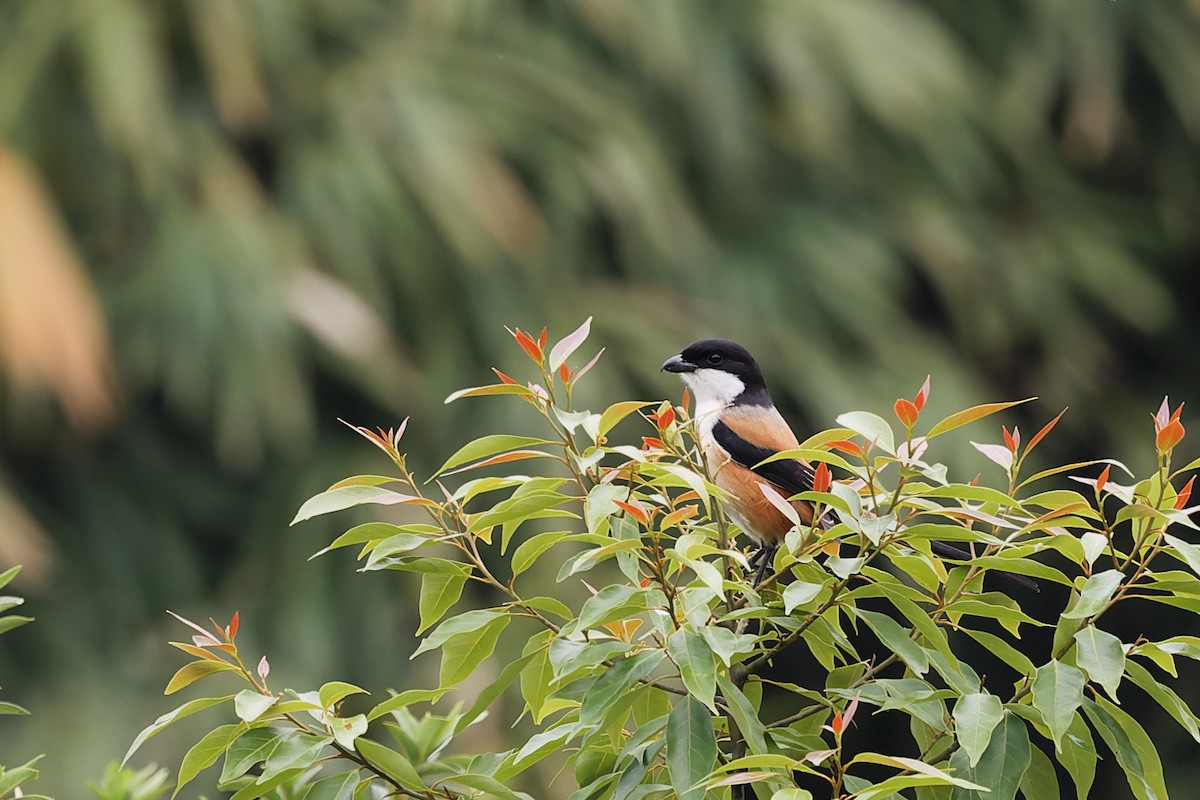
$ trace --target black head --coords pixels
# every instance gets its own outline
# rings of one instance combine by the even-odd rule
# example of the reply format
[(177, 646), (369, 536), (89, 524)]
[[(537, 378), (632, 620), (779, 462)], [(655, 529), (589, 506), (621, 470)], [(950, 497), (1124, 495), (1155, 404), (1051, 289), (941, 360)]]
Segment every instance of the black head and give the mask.
[(662, 366), (663, 370), (681, 374), (687, 384), (699, 391), (710, 382), (703, 379), (709, 370), (735, 377), (743, 387), (740, 394), (730, 400), (742, 404), (753, 404), (770, 405), (771, 403), (760, 368), (745, 347), (731, 341), (722, 339), (705, 339), (689, 344), (682, 352), (666, 361)]

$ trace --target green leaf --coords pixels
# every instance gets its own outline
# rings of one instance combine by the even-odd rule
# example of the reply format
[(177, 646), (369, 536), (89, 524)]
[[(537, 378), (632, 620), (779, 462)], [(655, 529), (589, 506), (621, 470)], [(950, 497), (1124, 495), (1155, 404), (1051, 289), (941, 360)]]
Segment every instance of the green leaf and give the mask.
[(258, 780), (243, 787), (230, 796), (229, 800), (255, 800), (271, 792), (278, 787), (300, 774), (304, 770), (296, 768), (274, 774), (270, 777), (260, 776)]
[(280, 699), (274, 695), (264, 694), (254, 690), (248, 689), (239, 692), (235, 698), (235, 713), (238, 718), (246, 722), (252, 722), (258, 719)]
[(1086, 681), (1082, 671), (1058, 660), (1052, 660), (1037, 670), (1032, 686), (1033, 705), (1041, 714), (1050, 731), (1056, 750), (1061, 752), (1063, 739), (1076, 716), (1076, 711), (1083, 701), (1083, 692)]
[(328, 718), (326, 722), (333, 737), (337, 744), (350, 751), (355, 748), (355, 744), (359, 737), (366, 733), (368, 726), (368, 722), (364, 714), (358, 714), (350, 717), (336, 717)]
[(0, 701), (0, 715), (28, 715), (30, 712), (26, 709), (13, 703), (5, 701)]
[(646, 610), (649, 602), (649, 591), (643, 589), (621, 584), (611, 584), (584, 602), (573, 630), (581, 631), (592, 628), (617, 620), (624, 619)]
[(1101, 685), (1109, 695), (1115, 699), (1125, 666), (1125, 657), (1122, 642), (1111, 634), (1100, 630), (1092, 624), (1075, 633), (1074, 638), (1077, 645), (1076, 662), (1092, 680)]
[(717, 679), (722, 695), (739, 731), (746, 741), (750, 753), (754, 755), (765, 755), (770, 753), (770, 748), (767, 743), (766, 729), (756, 710), (746, 696), (725, 673), (719, 673)]
[(1163, 775), (1162, 765), (1155, 745), (1140, 724), (1119, 708), (1101, 696), (1097, 696), (1095, 700), (1085, 699), (1083, 706), (1084, 711), (1101, 737), (1117, 759), (1135, 796), (1140, 800), (1165, 800), (1169, 798)]
[(579, 712), (579, 721), (586, 726), (593, 727), (599, 725), (607, 710), (638, 681), (648, 676), (661, 662), (663, 655), (662, 650), (649, 650), (621, 660), (612, 667), (600, 673), (588, 689)]
[(180, 668), (171, 679), (164, 691), (164, 695), (169, 695), (204, 677), (220, 672), (237, 671), (237, 667), (227, 662), (210, 660), (198, 660), (189, 663)]
[(353, 800), (356, 788), (359, 784), (360, 780), (357, 769), (348, 772), (327, 777), (312, 783), (304, 793), (302, 800)]
[(473, 704), (459, 716), (454, 724), (452, 735), (456, 736), (477, 720), (483, 718), (496, 701), (521, 674), (528, 663), (533, 659), (533, 655), (521, 655), (523, 656), (507, 663), (501, 671), (498, 677), (482, 690), (478, 694)]
[(1074, 619), (1083, 619), (1091, 617), (1101, 612), (1106, 606), (1120, 585), (1124, 577), (1124, 573), (1114, 569), (1092, 575), (1086, 581), (1081, 590), (1079, 599), (1072, 610), (1063, 613), (1062, 616)]
[(1023, 676), (1032, 676), (1035, 672), (1035, 667), (1029, 658), (1000, 637), (989, 632), (963, 628), (964, 632)]
[(949, 765), (954, 775), (990, 789), (990, 793), (956, 786), (951, 795), (952, 800), (1014, 800), (1024, 773), (1030, 762), (1030, 742), (1025, 724), (1012, 714), (1005, 714), (1001, 723), (994, 729), (990, 742), (976, 765), (971, 765), (965, 749), (959, 749), (951, 756)]
[[(870, 763), (893, 767), (899, 769), (910, 771), (919, 776), (934, 779), (936, 784), (919, 783), (910, 785), (916, 786), (923, 785), (952, 785), (967, 789), (981, 790), (987, 788), (950, 774), (931, 765), (914, 758), (885, 755), (876, 753), (866, 752), (854, 756), (850, 763)], [(882, 796), (877, 791), (869, 796)], [(900, 777), (913, 777), (911, 776), (896, 776)], [(866, 797), (862, 794), (857, 797)]]
[(896, 450), (893, 431), (887, 421), (874, 413), (861, 411), (854, 411), (840, 414), (836, 419), (838, 424), (853, 431), (862, 436), (869, 443), (879, 447), (889, 454), (895, 454)]
[(511, 567), (514, 578), (530, 568), (544, 552), (554, 545), (562, 541), (564, 537), (568, 535), (568, 531), (556, 531), (536, 534), (520, 544), (514, 552), (511, 561)]
[(0, 574), (0, 590), (10, 583), (22, 569), (22, 565), (17, 565), (9, 568)]
[(868, 624), (883, 644), (894, 652), (918, 675), (922, 675), (929, 670), (929, 660), (925, 650), (910, 637), (907, 630), (888, 615), (853, 607), (853, 613)]
[(1177, 537), (1170, 534), (1164, 534), (1163, 538), (1170, 544), (1174, 551), (1172, 554), (1185, 561), (1188, 565), (1195, 573), (1200, 574), (1200, 549), (1193, 545)]
[(1126, 672), (1132, 681), (1144, 691), (1175, 719), (1192, 737), (1195, 741), (1200, 742), (1200, 719), (1191, 710), (1185, 701), (1171, 689), (1157, 681), (1144, 666), (1130, 659), (1126, 664)]
[(667, 641), (667, 654), (678, 668), (684, 684), (691, 696), (716, 713), (714, 701), (716, 681), (716, 669), (715, 656), (703, 636), (685, 627), (672, 632)]
[[(536, 518), (563, 516), (577, 518), (576, 514), (564, 510), (549, 512), (556, 506), (569, 502), (575, 499), (547, 489), (525, 493), (516, 493), (511, 497), (499, 503), (491, 509), (472, 516), (468, 527), (471, 532), (476, 532), (499, 525)], [(507, 529), (510, 536), (515, 527)]]
[(461, 634), (479, 630), (500, 617), (506, 615), (504, 611), (493, 609), (474, 609), (451, 618), (442, 623), (433, 633), (426, 637), (410, 658), (414, 658), (423, 653), (441, 647), (450, 639)]
[(355, 748), (367, 761), (405, 789), (419, 793), (423, 796), (428, 793), (428, 788), (424, 783), (413, 764), (400, 753), (366, 738), (358, 738), (355, 743)]
[(180, 765), (176, 788), (173, 793), (172, 798), (204, 769), (212, 765), (228, 748), (232, 743), (246, 728), (246, 723), (222, 725), (209, 732), (186, 753)]
[(549, 644), (554, 638), (554, 631), (546, 630), (535, 634), (526, 645), (522, 655), (533, 656), (521, 673), (520, 682), (522, 696), (529, 708), (535, 724), (540, 724), (545, 715), (544, 708), (547, 699), (552, 692), (554, 670), (549, 658)]
[(397, 525), (380, 522), (370, 522), (355, 526), (344, 533), (327, 546), (310, 556), (310, 560), (336, 549), (375, 541), (380, 542), (400, 536), (411, 536), (415, 539), (412, 549), (440, 533), (439, 529), (426, 525)]
[(267, 779), (296, 768), (307, 768), (320, 758), (322, 753), (333, 742), (333, 737), (328, 735), (318, 735), (301, 732), (295, 732), (282, 740), (266, 760), (260, 779)]
[(669, 782), (678, 800), (703, 800), (705, 793), (703, 782), (714, 768), (717, 752), (717, 747), (712, 718), (703, 704), (694, 697), (685, 697), (677, 703), (670, 713), (666, 730), (667, 755), (666, 759)]
[(447, 691), (443, 689), (408, 689), (392, 696), (373, 707), (366, 715), (367, 720), (371, 721), (413, 704), (423, 702), (436, 703)]
[(370, 694), (365, 690), (352, 684), (338, 681), (326, 683), (320, 687), (318, 694), (322, 708), (328, 709), (332, 708), (345, 697), (355, 694)]
[(542, 438), (500, 434), (502, 435), (488, 435), (474, 440), (458, 450), (434, 473), (433, 478), (455, 467), (484, 458), (498, 453), (556, 443)]
[(535, 396), (531, 390), (518, 384), (496, 384), (465, 389), (454, 392), (444, 400), (444, 404), (448, 404), (464, 397), (470, 397), (500, 395), (518, 395), (528, 397)]
[(642, 408), (653, 405), (657, 405), (660, 401), (623, 401), (611, 405), (602, 413), (599, 425), (599, 436), (604, 437), (619, 422), (630, 414)]
[[(9, 793), (25, 782), (38, 778), (40, 773), (34, 766), (42, 756), (38, 756), (19, 767), (7, 770), (0, 766), (0, 797), (8, 797)], [(23, 795), (28, 800), (50, 800), (37, 795)]]
[(441, 619), (444, 614), (459, 600), (468, 577), (466, 573), (436, 573), (430, 572), (423, 575), (418, 605), (419, 609), (420, 624), (416, 632), (418, 636)]
[(825, 586), (821, 584), (811, 583), (799, 580), (795, 580), (784, 589), (783, 595), (784, 609), (786, 614), (790, 615), (794, 609), (813, 601)]
[(388, 505), (414, 503), (426, 504), (430, 502), (419, 498), (376, 486), (351, 485), (328, 490), (312, 497), (301, 506), (290, 525), (321, 515), (338, 511), (364, 504), (377, 504)]
[(242, 775), (253, 766), (264, 761), (272, 754), (282, 738), (280, 731), (267, 727), (246, 730), (231, 743), (225, 753), (225, 763), (220, 778), (222, 784)]
[(447, 781), (456, 786), (463, 786), (483, 792), (485, 797), (501, 800), (529, 800), (529, 795), (515, 792), (491, 775), (477, 774), (456, 774)]
[(998, 412), (1037, 399), (1032, 397), (1016, 401), (983, 404), (952, 414), (940, 421), (932, 427), (926, 436), (927, 440)]
[(33, 618), (25, 616), (11, 615), (0, 617), (0, 634), (6, 633), (16, 628), (32, 622)]
[(1004, 716), (1003, 704), (997, 696), (983, 692), (979, 692), (961, 696), (955, 704), (952, 714), (955, 721), (956, 739), (967, 753), (969, 766), (975, 767), (989, 745), (993, 731), (1002, 720)]
[(455, 685), (468, 677), (482, 661), (491, 655), (495, 648), (499, 637), (511, 620), (511, 616), (503, 615), (492, 620), (482, 628), (476, 631), (469, 631), (451, 638), (442, 645), (442, 658), (439, 675), (439, 689)]
[(1029, 766), (1026, 770), (1021, 782), (1020, 791), (1025, 800), (1060, 800), (1060, 794), (1057, 774), (1052, 763), (1046, 755), (1037, 747), (1032, 747), (1030, 751), (1031, 759)]
[(227, 695), (222, 697), (202, 698), (189, 701), (159, 717), (156, 721), (142, 730), (134, 740), (121, 762), (121, 766), (125, 765), (129, 759), (140, 747), (144, 742), (175, 722), (186, 717), (203, 710), (233, 699), (236, 695)]
[(1057, 759), (1067, 770), (1076, 786), (1077, 800), (1087, 800), (1094, 778), (1098, 757), (1091, 731), (1081, 715), (1076, 713), (1066, 735), (1062, 741), (1062, 750), (1057, 755)]

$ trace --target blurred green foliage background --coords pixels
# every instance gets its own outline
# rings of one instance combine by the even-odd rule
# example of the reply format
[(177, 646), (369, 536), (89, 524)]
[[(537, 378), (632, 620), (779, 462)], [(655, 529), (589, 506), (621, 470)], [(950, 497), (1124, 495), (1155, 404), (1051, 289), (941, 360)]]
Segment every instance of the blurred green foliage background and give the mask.
[[(39, 621), (4, 639), (0, 660), (5, 696), (32, 708), (33, 718), (0, 720), (0, 752), (8, 764), (47, 751), (40, 791), (76, 798), (143, 726), (172, 705), (158, 693), (178, 661), (163, 640), (181, 636), (162, 610), (223, 618), (240, 608), (244, 631), (295, 684), (335, 677), (383, 687), (409, 681), (414, 595), (394, 574), (354, 576), (351, 556), (306, 562), (346, 521), (286, 527), (299, 501), (348, 473), (381, 469), (380, 457), (335, 419), (386, 426), (412, 415), (407, 442), (426, 473), (453, 448), (484, 431), (523, 427), (517, 402), (441, 404), (452, 389), (488, 382), (487, 367), (520, 364), (502, 325), (564, 334), (594, 314), (593, 344), (609, 348), (583, 404), (677, 395), (676, 383), (655, 375), (661, 360), (702, 334), (736, 338), (757, 354), (797, 429), (823, 427), (851, 407), (883, 411), (932, 372), (934, 413), (985, 400), (1041, 395), (1018, 415), (1029, 432), (1069, 404), (1052, 457), (1118, 457), (1143, 467), (1152, 460), (1147, 416), (1164, 394), (1187, 401), (1198, 392), (1200, 218), (1200, 3), (1118, 0), (681, 2), (629, 0), (179, 0), (4, 0), (0, 19), (0, 566), (25, 563), (19, 587)], [(163, 735), (145, 755), (173, 764), (190, 741)]]

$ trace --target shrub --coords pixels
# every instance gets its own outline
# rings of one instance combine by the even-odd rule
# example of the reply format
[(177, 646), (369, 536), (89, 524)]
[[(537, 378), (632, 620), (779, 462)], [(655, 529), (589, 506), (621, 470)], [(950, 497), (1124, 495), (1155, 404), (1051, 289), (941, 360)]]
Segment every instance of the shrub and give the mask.
[[(1089, 795), (1102, 749), (1112, 753), (1138, 799), (1167, 797), (1161, 761), (1134, 704), (1118, 705), (1117, 694), (1135, 686), (1200, 741), (1200, 719), (1162, 679), (1176, 674), (1175, 658), (1200, 659), (1200, 637), (1123, 642), (1103, 625), (1116, 605), (1169, 606), (1200, 613), (1200, 550), (1176, 533), (1191, 528), (1190, 487), (1171, 458), (1185, 430), (1166, 402), (1154, 417), (1156, 469), (1140, 479), (1114, 459), (1068, 464), (1025, 475), (1025, 462), (1062, 414), (1027, 440), (1003, 427), (1001, 444), (972, 444), (999, 467), (995, 485), (953, 478), (939, 460), (949, 432), (1015, 405), (1001, 402), (969, 408), (926, 427), (921, 416), (930, 386), (894, 407), (898, 425), (870, 412), (851, 412), (789, 454), (818, 464), (817, 490), (802, 495), (838, 522), (831, 530), (796, 525), (758, 587), (747, 576), (747, 560), (698, 451), (686, 403), (619, 401), (598, 413), (573, 408), (572, 393), (596, 359), (574, 370), (568, 365), (588, 335), (588, 323), (548, 349), (547, 337), (512, 331), (538, 376), (526, 384), (498, 372), (500, 383), (455, 392), (446, 402), (491, 395), (525, 403), (545, 428), (544, 436), (492, 434), (463, 445), (428, 481), (413, 474), (400, 447), (407, 421), (392, 431), (353, 428), (387, 455), (393, 474), (349, 477), (303, 504), (296, 521), (365, 504), (411, 506), (427, 514), (419, 523), (370, 522), (351, 528), (322, 551), (358, 546), (364, 567), (420, 580), (418, 653), (440, 653), (438, 686), (406, 689), (358, 714), (345, 711), (342, 701), (364, 689), (336, 680), (309, 691), (272, 687), (267, 660), (244, 659), (237, 646), (238, 621), (193, 627), (193, 641), (174, 645), (194, 658), (169, 681), (168, 694), (223, 672), (244, 682), (240, 693), (191, 699), (144, 730), (130, 750), (182, 717), (220, 705), (229, 716), (186, 753), (179, 770), (179, 788), (223, 757), (220, 785), (242, 800), (271, 794), (317, 800), (358, 797), (372, 784), (395, 796), (527, 798), (530, 768), (543, 761), (574, 776), (573, 800), (589, 798), (814, 797), (1014, 798), (1057, 797), (1060, 767), (1081, 799)], [(527, 732), (496, 752), (470, 752), (458, 738), (468, 726), (516, 694), (528, 717)], [(440, 699), (470, 676), (505, 638), (526, 644), (472, 700), (434, 713)], [(1044, 586), (1060, 585), (1064, 606), (1045, 622), (1021, 607), (1030, 590), (999, 591), (1001, 575), (1028, 576)], [(908, 731), (877, 752), (857, 745), (851, 726), (871, 727), (863, 706), (904, 715)], [(815, 665), (824, 680), (801, 686), (771, 668), (782, 659)], [(1014, 682), (981, 679), (980, 652), (1010, 667)], [(620, 442), (613, 429), (627, 417), (647, 427), (640, 446)], [(933, 555), (932, 541), (962, 543), (975, 555), (959, 562)], [(461, 475), (517, 463), (536, 472), (460, 479)], [(482, 586), (483, 607), (459, 609), (467, 584)], [(528, 578), (549, 566), (558, 573), (552, 587)], [(1020, 638), (1041, 627), (1053, 635)], [(1099, 466), (1097, 478), (1076, 474)]]
[[(40, 757), (32, 760), (19, 767), (9, 768), (0, 765), (0, 800), (13, 797), (24, 797), (28, 800), (49, 800), (39, 795), (23, 795), (22, 785), (38, 776), (38, 771), (35, 766)], [(0, 635), (32, 621), (30, 617), (9, 613), (13, 609), (23, 604), (23, 598), (9, 595), (0, 595)], [(29, 713), (25, 708), (7, 701), (0, 701), (0, 715), (25, 715)], [(0, 589), (4, 589), (20, 572), (21, 566), (14, 566), (0, 574)]]

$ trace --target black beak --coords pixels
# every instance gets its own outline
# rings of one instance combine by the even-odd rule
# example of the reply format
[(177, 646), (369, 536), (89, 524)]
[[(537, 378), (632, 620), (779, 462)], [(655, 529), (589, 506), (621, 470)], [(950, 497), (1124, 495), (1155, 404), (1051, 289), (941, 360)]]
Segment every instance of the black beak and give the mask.
[(675, 355), (662, 364), (661, 370), (676, 373), (686, 373), (693, 372), (698, 368), (696, 364), (689, 362), (680, 355)]

